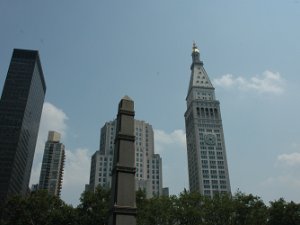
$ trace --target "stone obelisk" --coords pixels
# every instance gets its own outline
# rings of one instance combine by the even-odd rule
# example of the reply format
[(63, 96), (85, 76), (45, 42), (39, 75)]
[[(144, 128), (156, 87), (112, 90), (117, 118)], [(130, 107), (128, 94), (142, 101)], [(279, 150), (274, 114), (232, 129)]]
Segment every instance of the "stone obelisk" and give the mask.
[(135, 187), (135, 148), (134, 144), (135, 139), (134, 130), (134, 102), (127, 95), (120, 100), (118, 109), (117, 122), (114, 157), (112, 176), (112, 201), (109, 221), (109, 225), (136, 225), (136, 210)]

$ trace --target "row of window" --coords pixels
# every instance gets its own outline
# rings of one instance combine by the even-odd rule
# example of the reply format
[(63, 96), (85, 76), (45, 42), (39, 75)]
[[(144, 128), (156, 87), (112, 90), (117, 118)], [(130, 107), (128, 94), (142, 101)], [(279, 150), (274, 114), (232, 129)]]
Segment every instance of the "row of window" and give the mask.
[[(228, 192), (226, 191), (222, 190), (224, 191), (219, 191), (213, 190), (212, 192), (214, 195), (220, 193), (226, 194)], [(211, 191), (209, 190), (204, 190), (204, 195), (209, 196), (211, 195)]]
[(214, 175), (210, 175), (209, 177), (209, 174), (203, 174), (203, 178), (206, 179), (210, 178), (215, 179), (219, 179), (217, 178), (221, 179), (225, 179), (226, 178), (225, 175), (218, 175), (220, 176)]
[(100, 176), (99, 180), (100, 184), (102, 182), (106, 182), (106, 178), (101, 178)]
[[(209, 188), (215, 189), (219, 189), (219, 186), (217, 185), (210, 185), (212, 186), (208, 185), (204, 185), (204, 188), (211, 189)], [(225, 189), (228, 187), (225, 185), (220, 185), (220, 189)]]
[(212, 119), (218, 119), (218, 109), (216, 108), (206, 108), (200, 107), (202, 108), (197, 107), (196, 110), (198, 116), (204, 117)]
[(218, 106), (218, 103), (214, 102), (199, 102), (201, 101), (197, 102), (198, 107), (199, 106), (206, 107), (214, 107)]
[[(108, 161), (108, 158), (106, 157), (100, 157), (100, 161), (104, 160), (102, 161)], [(112, 161), (112, 157), (109, 157), (109, 161)]]
[(216, 164), (220, 165), (224, 165), (224, 161), (219, 161), (221, 160), (216, 161), (210, 160), (201, 160), (202, 164), (208, 164), (209, 161), (210, 165), (215, 165)]
[(203, 183), (206, 184), (210, 184), (210, 183), (214, 184), (218, 184), (218, 182), (223, 185), (226, 185), (226, 180), (209, 180), (205, 179), (207, 180), (203, 180)]
[(204, 124), (202, 124), (198, 125), (202, 127), (213, 128), (219, 128), (220, 126), (221, 125), (211, 124), (206, 124), (208, 123), (212, 123), (210, 122), (216, 123), (214, 121), (210, 120), (201, 120), (200, 122)]
[[(209, 169), (207, 168), (213, 169), (217, 169), (217, 166), (215, 165), (210, 165), (208, 168), (208, 165), (202, 165), (203, 170), (204, 169)], [(224, 169), (224, 166), (220, 165), (218, 165), (218, 169)]]
[(209, 157), (206, 155), (201, 155), (201, 159), (206, 159), (215, 160), (215, 159), (219, 160), (223, 160), (223, 157), (222, 156), (218, 156), (217, 158), (214, 156), (209, 156)]
[(212, 156), (216, 156), (214, 155), (217, 154), (217, 156), (222, 156), (223, 154), (223, 152), (217, 151), (218, 152), (212, 151), (203, 151), (202, 149), (201, 154), (202, 155), (207, 155), (207, 153)]

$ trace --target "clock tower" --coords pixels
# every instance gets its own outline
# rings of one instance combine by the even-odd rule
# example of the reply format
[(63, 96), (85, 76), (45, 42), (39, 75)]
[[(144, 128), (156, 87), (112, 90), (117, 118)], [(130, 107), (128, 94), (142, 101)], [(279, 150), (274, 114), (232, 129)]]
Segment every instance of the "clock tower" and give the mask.
[(200, 52), (195, 43), (193, 44), (192, 53), (191, 76), (186, 100), (187, 104), (187, 109), (185, 113), (186, 136), (187, 142), (188, 168), (190, 192), (198, 192), (203, 195), (212, 197), (215, 193), (231, 193), (227, 161), (225, 143), (219, 102), (215, 97), (215, 90), (203, 66), (203, 63), (200, 59)]

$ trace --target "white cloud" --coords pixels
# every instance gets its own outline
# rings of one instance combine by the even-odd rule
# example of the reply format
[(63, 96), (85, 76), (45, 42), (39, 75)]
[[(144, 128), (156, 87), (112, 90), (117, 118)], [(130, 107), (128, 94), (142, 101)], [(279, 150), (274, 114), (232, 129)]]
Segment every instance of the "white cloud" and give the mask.
[(159, 153), (166, 150), (166, 148), (167, 148), (173, 145), (178, 146), (183, 149), (187, 148), (186, 147), (186, 139), (185, 132), (182, 130), (175, 130), (171, 133), (166, 133), (165, 131), (161, 130), (154, 130), (155, 149)]
[(78, 204), (81, 193), (84, 191), (85, 185), (89, 183), (90, 165), (90, 157), (88, 149), (83, 148), (79, 148), (74, 151), (66, 150), (66, 154), (65, 169), (63, 179), (62, 192), (62, 196), (63, 200), (74, 205)]
[(291, 166), (295, 166), (300, 165), (300, 153), (298, 152), (293, 152), (295, 153), (287, 154), (282, 154), (277, 157), (277, 160), (281, 163), (285, 165)]
[(53, 130), (58, 132), (61, 133), (62, 137), (64, 137), (66, 133), (67, 127), (66, 122), (68, 118), (64, 112), (63, 111), (52, 104), (48, 102), (45, 102), (43, 106), (38, 137), (36, 147), (33, 165), (31, 175), (31, 179), (30, 183), (32, 184), (34, 183), (38, 183), (40, 172), (42, 159), (45, 143), (47, 139), (48, 135), (48, 131)]
[[(87, 149), (83, 148), (78, 148), (75, 150), (66, 150), (66, 158), (63, 178), (62, 193), (62, 199), (68, 203), (75, 205), (77, 205), (79, 201), (80, 195), (83, 191), (86, 183), (88, 183), (89, 179), (90, 161), (90, 157)], [(31, 174), (31, 184), (38, 183), (39, 179), (45, 143), (47, 139), (48, 135), (48, 131), (53, 130), (58, 132), (62, 134), (62, 139), (66, 137), (67, 127), (66, 121), (67, 123), (68, 118), (64, 111), (58, 108), (49, 102), (45, 102), (43, 108), (38, 138), (35, 155), (34, 161)]]
[(282, 197), (283, 198), (287, 201), (292, 201), (299, 202), (300, 200), (299, 194), (300, 184), (300, 177), (296, 175), (286, 174), (282, 175), (267, 178), (267, 179), (259, 184), (258, 189), (258, 194), (259, 196), (263, 196), (265, 201), (267, 202), (277, 200)]
[(155, 152), (159, 153), (162, 159), (163, 171), (163, 183), (164, 187), (170, 187), (170, 194), (178, 194), (184, 190), (184, 188), (188, 188), (187, 160), (186, 143), (186, 139), (185, 132), (179, 129), (172, 132), (168, 133), (162, 130), (154, 130)]
[(89, 178), (90, 162), (90, 158), (88, 149), (83, 148), (79, 148), (74, 151), (66, 150), (66, 155), (64, 179), (63, 186), (67, 188), (69, 188), (79, 183), (83, 183), (84, 184), (88, 182)]
[(37, 146), (36, 151), (43, 151), (43, 147), (48, 136), (48, 131), (52, 131), (51, 130), (59, 132), (62, 136), (62, 138), (64, 138), (66, 134), (67, 126), (66, 122), (68, 119), (67, 115), (60, 109), (48, 102), (44, 102), (40, 125), (38, 137)]
[(223, 75), (221, 78), (217, 78), (213, 80), (214, 85), (216, 86), (220, 86), (226, 88), (238, 88), (239, 90), (248, 91), (255, 91), (259, 93), (263, 93), (282, 94), (284, 91), (285, 82), (284, 80), (278, 72), (274, 72), (267, 70), (260, 75), (256, 75), (254, 76), (249, 79), (239, 76), (240, 77), (234, 77), (234, 75), (230, 74)]
[(259, 184), (258, 188), (262, 197), (263, 195), (265, 200), (271, 201), (279, 199), (281, 197), (289, 201), (293, 200), (299, 202), (300, 200), (299, 194), (300, 186), (300, 176), (297, 169), (295, 169), (295, 166), (300, 166), (300, 153), (298, 152), (287, 154), (282, 154), (277, 156), (276, 166), (282, 166), (277, 168), (279, 169), (274, 168), (274, 175), (271, 175)]
[(274, 177), (270, 177), (263, 182), (262, 183), (263, 186), (268, 187), (276, 186), (280, 188), (280, 187), (293, 188), (300, 188), (300, 181), (299, 177), (297, 177), (289, 175), (280, 175), (282, 176)]

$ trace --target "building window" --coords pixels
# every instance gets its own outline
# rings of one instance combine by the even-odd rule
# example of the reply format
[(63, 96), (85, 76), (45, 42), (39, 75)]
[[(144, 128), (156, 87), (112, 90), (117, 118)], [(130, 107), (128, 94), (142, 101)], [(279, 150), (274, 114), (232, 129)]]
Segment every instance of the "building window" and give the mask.
[(204, 190), (204, 194), (206, 195), (210, 195), (210, 190)]

